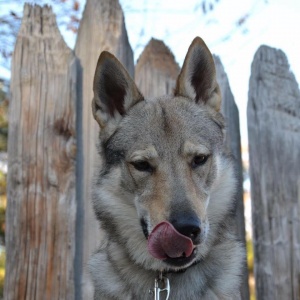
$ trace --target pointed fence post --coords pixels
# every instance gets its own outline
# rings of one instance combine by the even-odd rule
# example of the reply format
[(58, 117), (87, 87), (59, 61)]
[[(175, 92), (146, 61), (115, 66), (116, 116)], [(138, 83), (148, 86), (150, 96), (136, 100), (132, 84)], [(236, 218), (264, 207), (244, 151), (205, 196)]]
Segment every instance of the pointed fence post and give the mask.
[(253, 230), (254, 256), (255, 263), (254, 268), (257, 299), (289, 299), (293, 300), (300, 299), (300, 95), (299, 88), (294, 76), (290, 71), (286, 56), (282, 51), (265, 46), (261, 46), (256, 53), (252, 65), (249, 88), (248, 111), (248, 124), (250, 155), (250, 170)]
[(84, 188), (83, 192), (84, 206), (85, 211), (84, 215), (83, 260), (84, 269), (83, 282), (83, 299), (90, 299), (93, 294), (93, 287), (86, 269), (86, 265), (90, 256), (97, 248), (102, 237), (99, 228), (99, 224), (96, 220), (92, 207), (91, 190), (92, 183), (95, 171), (100, 168), (94, 164), (99, 162), (99, 157), (96, 147), (98, 140), (99, 127), (92, 115), (91, 103), (93, 96), (93, 79), (99, 55), (104, 50), (109, 51), (117, 57), (127, 69), (132, 78), (134, 74), (134, 68), (133, 53), (129, 43), (125, 25), (123, 12), (118, 0), (87, 0), (82, 19), (80, 23), (75, 49), (75, 53), (80, 60), (83, 70), (83, 121), (83, 145), (84, 167), (83, 171), (84, 177)]
[(150, 98), (165, 95), (172, 94), (176, 84), (176, 80), (180, 70), (178, 65), (175, 60), (174, 56), (170, 50), (163, 42), (163, 41), (152, 38), (146, 46), (139, 58), (136, 65), (135, 70), (135, 80), (139, 89), (146, 98)]
[[(236, 166), (236, 172), (238, 179), (238, 184), (235, 197), (237, 202), (236, 213), (236, 221), (237, 235), (240, 241), (244, 244), (246, 253), (245, 228), (243, 193), (243, 173), (241, 155), (240, 127), (239, 124), (239, 112), (229, 85), (228, 78), (224, 70), (223, 66), (219, 57), (214, 56), (217, 74), (217, 80), (221, 89), (222, 99), (222, 105), (221, 109), (226, 121), (226, 130), (225, 141), (230, 152), (234, 158)], [(241, 288), (241, 296), (243, 300), (249, 300), (248, 274), (247, 265), (245, 262)]]
[(24, 299), (32, 300), (47, 299), (75, 299), (81, 271), (81, 252), (78, 240), (80, 233), (79, 213), (80, 201), (80, 181), (76, 181), (76, 158), (79, 158), (76, 148), (76, 107), (79, 100), (77, 88), (81, 84), (77, 74), (79, 64), (73, 53), (66, 45), (57, 28), (55, 17), (50, 7), (45, 7), (25, 5), (23, 18), (12, 59), (11, 98), (9, 115), (8, 166), (8, 203), (6, 217), (6, 253), (7, 251), (4, 297), (9, 300)]

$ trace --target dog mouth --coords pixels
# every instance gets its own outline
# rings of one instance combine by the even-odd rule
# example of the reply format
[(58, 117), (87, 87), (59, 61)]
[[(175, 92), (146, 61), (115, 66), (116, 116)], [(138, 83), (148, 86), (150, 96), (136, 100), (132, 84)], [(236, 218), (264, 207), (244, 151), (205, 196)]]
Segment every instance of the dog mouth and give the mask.
[(168, 257), (164, 260), (163, 261), (168, 264), (175, 267), (182, 267), (187, 265), (194, 261), (196, 257), (197, 250), (198, 249), (194, 248), (192, 254), (188, 257), (187, 257), (184, 252), (181, 257), (174, 258)]
[(149, 236), (148, 241), (148, 250), (151, 255), (157, 259), (161, 260), (168, 264), (179, 267), (183, 266), (188, 264), (194, 260), (196, 255), (196, 249), (191, 239), (188, 237), (180, 233), (168, 222), (161, 222), (154, 228)]

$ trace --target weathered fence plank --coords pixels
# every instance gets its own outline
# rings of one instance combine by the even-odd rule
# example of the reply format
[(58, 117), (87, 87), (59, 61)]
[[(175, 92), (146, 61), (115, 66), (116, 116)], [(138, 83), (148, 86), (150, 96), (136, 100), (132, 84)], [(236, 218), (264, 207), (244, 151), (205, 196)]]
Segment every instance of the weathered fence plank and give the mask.
[(255, 275), (257, 299), (300, 299), (300, 164), (300, 95), (298, 85), (289, 69), (287, 58), (283, 52), (266, 46), (261, 46), (256, 53), (252, 65), (252, 70), (249, 89), (248, 112), (248, 122), (250, 157), (252, 211), (255, 258)]
[[(84, 219), (84, 236), (83, 245), (84, 256), (83, 260), (85, 266), (91, 254), (97, 247), (101, 238), (98, 222), (96, 221), (92, 207), (91, 196), (90, 190), (95, 169), (95, 162), (99, 161), (95, 144), (98, 140), (99, 126), (92, 117), (91, 102), (93, 95), (93, 78), (99, 55), (103, 50), (111, 51), (123, 64), (127, 69), (131, 76), (133, 76), (134, 70), (133, 53), (129, 44), (122, 10), (118, 0), (87, 0), (82, 19), (80, 25), (75, 48), (75, 53), (80, 60), (83, 70), (83, 126), (84, 184), (84, 206), (85, 210)], [(92, 294), (91, 287), (87, 274), (84, 274), (83, 285), (83, 299), (88, 299)]]
[(142, 93), (146, 98), (151, 98), (160, 96), (168, 94), (172, 94), (176, 84), (176, 80), (178, 76), (180, 70), (178, 65), (175, 60), (174, 56), (168, 47), (162, 41), (152, 38), (143, 51), (138, 60), (135, 69), (135, 81), (138, 87)]
[(76, 217), (77, 209), (75, 183), (75, 166), (76, 148), (75, 123), (77, 94), (76, 86), (80, 84), (77, 79), (78, 62), (71, 51), (64, 42), (58, 30), (52, 8), (26, 5), (12, 60), (11, 99), (9, 116), (8, 167), (8, 203), (6, 217), (6, 250), (7, 254), (4, 299), (74, 299), (76, 284), (73, 276), (79, 270), (75, 268), (74, 261), (79, 249), (75, 249), (76, 233)]
[[(214, 57), (216, 67), (217, 79), (221, 90), (222, 98), (222, 105), (221, 109), (226, 121), (226, 126), (225, 141), (230, 152), (233, 156), (236, 162), (236, 168), (238, 179), (238, 183), (236, 193), (237, 206), (236, 221), (237, 234), (240, 241), (242, 241), (245, 246), (245, 252), (246, 252), (245, 229), (243, 194), (243, 175), (241, 155), (240, 126), (239, 128), (239, 112), (229, 85), (228, 78), (224, 70), (223, 66), (219, 57), (215, 56)], [(244, 274), (242, 279), (241, 292), (242, 299), (249, 299), (248, 273), (246, 261), (244, 267)]]

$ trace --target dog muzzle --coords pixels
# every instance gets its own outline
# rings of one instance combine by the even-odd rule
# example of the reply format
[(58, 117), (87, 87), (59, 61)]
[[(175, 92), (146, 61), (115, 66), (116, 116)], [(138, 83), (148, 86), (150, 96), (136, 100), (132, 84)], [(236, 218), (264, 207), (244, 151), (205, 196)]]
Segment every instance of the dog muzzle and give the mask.
[(168, 222), (164, 221), (155, 226), (148, 238), (148, 250), (151, 255), (157, 259), (164, 260), (168, 258), (172, 258), (189, 257), (193, 252), (194, 246), (192, 240), (186, 236), (181, 234), (175, 229), (173, 225)]

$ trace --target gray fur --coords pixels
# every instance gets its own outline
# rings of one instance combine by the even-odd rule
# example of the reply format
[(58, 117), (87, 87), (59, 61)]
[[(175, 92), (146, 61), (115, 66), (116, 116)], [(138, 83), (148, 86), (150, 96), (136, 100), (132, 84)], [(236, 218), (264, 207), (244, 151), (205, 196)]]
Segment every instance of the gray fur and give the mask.
[[(94, 89), (93, 113), (101, 128), (99, 148), (104, 168), (97, 174), (93, 190), (93, 199), (95, 212), (105, 233), (105, 238), (100, 248), (92, 257), (89, 264), (95, 288), (95, 299), (154, 299), (148, 292), (154, 285), (154, 280), (161, 269), (165, 272), (170, 281), (171, 289), (170, 299), (239, 299), (239, 286), (244, 256), (241, 245), (236, 239), (233, 218), (235, 205), (234, 194), (236, 183), (233, 161), (225, 151), (223, 118), (218, 111), (220, 98), (218, 85), (215, 80), (214, 64), (206, 46), (200, 38), (196, 38), (189, 49), (185, 62), (177, 83), (177, 88), (174, 96), (162, 97), (153, 101), (144, 100), (127, 73), (111, 54), (105, 53), (100, 56), (95, 77), (104, 78), (106, 64), (110, 66), (110, 73), (123, 74), (107, 80), (115, 80), (114, 85), (118, 84), (118, 78), (122, 78), (122, 99), (111, 99), (125, 103), (114, 103), (110, 108), (105, 108), (111, 98), (110, 93), (103, 95), (111, 84), (95, 79), (94, 86), (98, 86), (102, 96)], [(157, 224), (165, 220), (169, 221), (183, 212), (198, 217), (201, 222), (201, 243), (195, 246), (197, 252), (193, 260), (179, 267), (154, 258), (148, 253), (147, 242), (143, 229), (150, 233)], [(205, 164), (195, 168), (191, 168), (191, 162), (197, 154), (209, 155)], [(137, 170), (133, 165), (136, 161), (149, 161), (151, 169), (145, 172)], [(197, 73), (202, 60), (206, 63), (204, 70), (210, 69), (209, 75)], [(197, 79), (205, 77), (205, 85), (195, 86)], [(113, 112), (113, 107), (118, 107), (124, 114), (118, 116), (118, 111)], [(200, 86), (205, 86), (208, 90), (201, 92)], [(105, 101), (101, 102), (101, 97), (105, 97)], [(201, 99), (202, 93), (206, 97)]]

